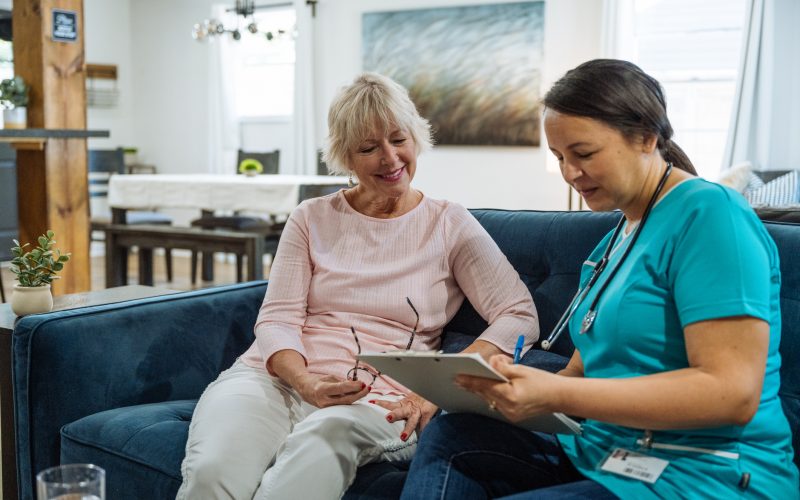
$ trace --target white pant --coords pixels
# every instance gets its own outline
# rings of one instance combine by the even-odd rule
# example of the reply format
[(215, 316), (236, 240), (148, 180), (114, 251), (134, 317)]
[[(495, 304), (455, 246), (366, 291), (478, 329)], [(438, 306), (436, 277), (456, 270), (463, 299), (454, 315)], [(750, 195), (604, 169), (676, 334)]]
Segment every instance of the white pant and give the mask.
[(341, 405), (320, 409), (302, 401), (300, 397), (289, 385), (259, 369), (248, 366), (237, 360), (231, 368), (225, 371), (205, 390), (198, 403), (191, 422), (182, 469), (183, 482), (177, 495), (178, 500), (259, 499), (339, 499), (353, 481), (357, 467), (373, 462), (410, 460), (415, 448), (417, 436), (413, 432), (405, 443), (399, 437), (405, 422), (388, 423), (385, 418), (388, 411), (367, 401), (373, 399), (400, 400), (398, 396), (369, 395), (351, 405)]

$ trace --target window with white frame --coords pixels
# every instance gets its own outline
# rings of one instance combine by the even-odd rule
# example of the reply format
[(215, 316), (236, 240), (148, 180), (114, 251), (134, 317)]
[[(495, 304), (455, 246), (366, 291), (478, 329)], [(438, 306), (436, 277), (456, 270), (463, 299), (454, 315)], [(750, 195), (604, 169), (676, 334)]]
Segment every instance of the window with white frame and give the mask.
[(239, 23), (239, 29), (242, 34), (241, 39), (231, 43), (231, 60), (225, 63), (226, 70), (233, 71), (234, 107), (237, 118), (287, 117), (293, 115), (294, 99), (294, 77), (295, 51), (294, 34), (296, 21), (294, 8), (283, 9), (255, 10), (254, 19), (258, 26), (258, 33), (254, 34), (249, 33), (241, 18), (231, 11), (222, 21), (225, 26), (235, 26)]
[(674, 140), (685, 150), (701, 176), (714, 180), (719, 174), (728, 131), (740, 62), (747, 0), (622, 0), (617, 11), (620, 35), (616, 41), (617, 57), (630, 60), (661, 82), (667, 97), (668, 113), (675, 132)]

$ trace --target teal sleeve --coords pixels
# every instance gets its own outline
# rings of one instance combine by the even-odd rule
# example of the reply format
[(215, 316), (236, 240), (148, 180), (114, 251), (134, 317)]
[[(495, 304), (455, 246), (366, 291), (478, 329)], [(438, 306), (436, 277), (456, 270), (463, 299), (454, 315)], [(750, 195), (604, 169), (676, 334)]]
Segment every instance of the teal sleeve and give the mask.
[(770, 317), (770, 295), (773, 243), (760, 221), (751, 210), (721, 187), (711, 192), (706, 191), (700, 199), (692, 201), (691, 208), (686, 211), (682, 233), (678, 235), (668, 273), (678, 314), (683, 327), (694, 322), (734, 316), (750, 316), (769, 321)]

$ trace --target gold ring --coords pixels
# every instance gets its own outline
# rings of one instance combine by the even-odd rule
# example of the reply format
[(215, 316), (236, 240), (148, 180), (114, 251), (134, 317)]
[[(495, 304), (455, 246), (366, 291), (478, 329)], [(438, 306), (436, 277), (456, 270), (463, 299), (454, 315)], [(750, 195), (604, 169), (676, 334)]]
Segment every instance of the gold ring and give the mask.
[(489, 405), (489, 409), (493, 411), (496, 411), (496, 403), (495, 401), (491, 401)]

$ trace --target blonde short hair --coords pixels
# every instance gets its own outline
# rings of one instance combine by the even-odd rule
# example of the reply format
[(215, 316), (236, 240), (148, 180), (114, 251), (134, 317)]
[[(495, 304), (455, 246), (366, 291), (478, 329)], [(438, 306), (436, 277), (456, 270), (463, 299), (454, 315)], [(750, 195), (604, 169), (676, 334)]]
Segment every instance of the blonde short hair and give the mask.
[(323, 151), (323, 160), (332, 174), (347, 174), (351, 172), (351, 156), (361, 142), (372, 135), (377, 127), (381, 127), (384, 132), (388, 132), (392, 127), (398, 127), (410, 134), (414, 141), (417, 155), (432, 148), (431, 128), (428, 121), (420, 116), (406, 89), (388, 77), (375, 73), (368, 72), (358, 76), (351, 85), (342, 88), (333, 101), (329, 109), (328, 120), (328, 136)]

